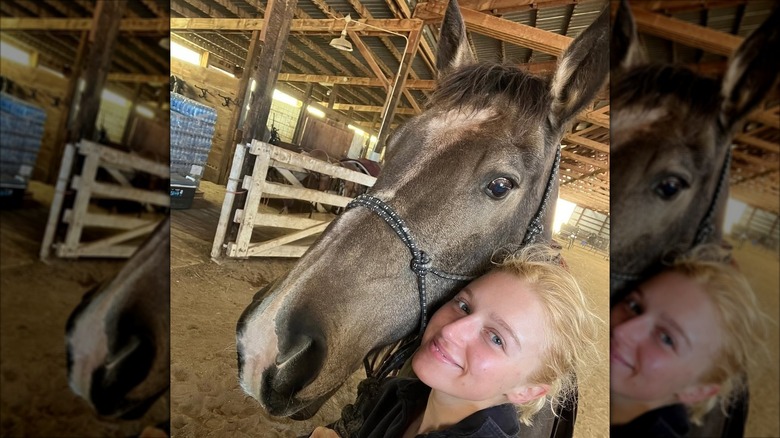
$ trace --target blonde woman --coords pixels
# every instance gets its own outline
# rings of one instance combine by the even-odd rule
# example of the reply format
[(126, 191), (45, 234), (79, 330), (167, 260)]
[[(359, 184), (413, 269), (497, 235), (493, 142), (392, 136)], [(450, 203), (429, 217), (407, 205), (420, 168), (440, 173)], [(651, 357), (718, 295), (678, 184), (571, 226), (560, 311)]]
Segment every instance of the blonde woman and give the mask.
[[(559, 265), (555, 253), (546, 247), (530, 246), (511, 256), (487, 274), (473, 281), (433, 315), (422, 338), (422, 343), (411, 362), (417, 379), (391, 378), (386, 381), (377, 399), (365, 404), (362, 412), (363, 422), (358, 437), (410, 437), (421, 436), (496, 437), (517, 436), (520, 422), (531, 424), (533, 416), (547, 406), (552, 407), (568, 398), (575, 386), (574, 376), (595, 359), (598, 319), (589, 310), (584, 296), (571, 274)], [(320, 427), (311, 436), (337, 436), (332, 430)]]
[[(691, 430), (691, 424), (700, 424), (704, 415), (718, 404), (725, 411), (730, 402), (741, 395), (745, 384), (745, 374), (751, 361), (761, 350), (766, 334), (765, 317), (759, 310), (755, 295), (746, 279), (735, 267), (724, 262), (720, 251), (712, 247), (702, 247), (677, 260), (665, 270), (639, 286), (611, 310), (611, 369), (611, 437), (685, 437)], [(736, 421), (737, 430), (745, 425)]]

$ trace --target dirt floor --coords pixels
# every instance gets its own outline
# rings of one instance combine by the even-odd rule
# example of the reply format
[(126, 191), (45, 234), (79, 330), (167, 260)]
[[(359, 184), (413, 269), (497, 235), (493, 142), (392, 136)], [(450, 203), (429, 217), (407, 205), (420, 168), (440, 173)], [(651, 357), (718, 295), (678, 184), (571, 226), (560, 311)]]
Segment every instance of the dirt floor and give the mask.
[[(296, 260), (288, 259), (223, 260), (220, 265), (210, 260), (209, 256), (220, 204), (221, 191), (218, 186), (201, 183), (205, 199), (195, 200), (192, 209), (172, 212), (172, 319), (171, 323), (172, 345), (172, 431), (175, 437), (218, 437), (222, 436), (289, 437), (309, 433), (315, 426), (325, 424), (339, 417), (341, 407), (354, 400), (355, 386), (362, 376), (360, 371), (309, 421), (299, 422), (267, 416), (256, 401), (242, 392), (238, 385), (235, 345), (235, 325), (241, 313), (257, 290), (290, 269)], [(601, 363), (593, 367), (593, 374), (582, 376), (580, 410), (575, 434), (578, 438), (607, 436), (608, 422), (608, 355), (604, 353)], [(601, 255), (576, 247), (564, 252), (564, 256), (585, 290), (593, 297), (594, 308), (605, 322), (601, 344), (605, 353), (608, 348), (608, 261)]]
[(120, 260), (82, 260), (70, 261), (53, 259), (48, 265), (37, 259), (47, 218), (52, 188), (32, 181), (30, 188), (33, 196), (20, 209), (0, 211), (0, 390), (2, 397), (0, 408), (0, 432), (3, 437), (118, 437), (137, 436), (145, 425), (154, 424), (167, 418), (167, 400), (160, 400), (142, 419), (135, 421), (99, 421), (89, 406), (70, 391), (67, 383), (66, 360), (64, 337), (66, 320), (87, 289), (118, 272), (124, 262)]

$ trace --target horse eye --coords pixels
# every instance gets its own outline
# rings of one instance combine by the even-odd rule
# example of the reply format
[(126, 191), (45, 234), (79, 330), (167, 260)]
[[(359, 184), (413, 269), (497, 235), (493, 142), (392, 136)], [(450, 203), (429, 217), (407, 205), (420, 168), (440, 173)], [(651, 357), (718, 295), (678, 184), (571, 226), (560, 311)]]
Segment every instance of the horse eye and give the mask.
[(495, 199), (500, 199), (504, 197), (508, 194), (510, 190), (514, 188), (514, 183), (510, 179), (503, 177), (499, 177), (490, 182), (486, 188), (486, 193), (490, 196)]
[(688, 187), (687, 183), (679, 178), (674, 176), (672, 176), (664, 179), (657, 184), (654, 188), (655, 193), (664, 200), (669, 200), (673, 198), (682, 190)]

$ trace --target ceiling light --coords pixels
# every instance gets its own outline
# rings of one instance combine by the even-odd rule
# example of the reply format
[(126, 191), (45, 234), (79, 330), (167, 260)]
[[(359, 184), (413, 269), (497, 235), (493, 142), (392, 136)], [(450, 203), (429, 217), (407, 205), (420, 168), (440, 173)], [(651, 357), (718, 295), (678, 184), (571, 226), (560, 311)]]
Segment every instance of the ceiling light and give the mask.
[(343, 51), (352, 52), (353, 50), (352, 44), (346, 39), (347, 33), (347, 28), (351, 20), (351, 16), (347, 15), (345, 18), (345, 26), (341, 33), (340, 37), (332, 39), (329, 44), (331, 46), (339, 50)]

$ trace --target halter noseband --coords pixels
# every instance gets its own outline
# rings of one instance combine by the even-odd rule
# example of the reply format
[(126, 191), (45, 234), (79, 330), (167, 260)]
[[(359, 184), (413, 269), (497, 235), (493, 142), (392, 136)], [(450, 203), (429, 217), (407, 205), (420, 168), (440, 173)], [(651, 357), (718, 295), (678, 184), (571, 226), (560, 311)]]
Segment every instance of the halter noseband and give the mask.
[(693, 244), (694, 247), (707, 241), (713, 234), (715, 230), (715, 226), (713, 221), (715, 214), (716, 207), (726, 181), (731, 158), (731, 148), (728, 146), (714, 194), (708, 209), (698, 226), (695, 238)]
[[(352, 200), (345, 208), (349, 209), (360, 206), (364, 207), (375, 213), (387, 223), (410, 251), (411, 255), (410, 269), (414, 272), (417, 278), (420, 308), (421, 307), (419, 327), (416, 342), (421, 339), (427, 324), (427, 306), (428, 302), (426, 284), (426, 275), (430, 273), (444, 279), (459, 281), (466, 281), (476, 278), (472, 275), (462, 275), (449, 273), (433, 267), (431, 257), (424, 251), (419, 248), (407, 225), (397, 212), (384, 201), (370, 194), (361, 194)], [(542, 221), (556, 178), (561, 155), (560, 147), (557, 147), (555, 158), (545, 189), (542, 199), (536, 213), (528, 225), (522, 242), (522, 246), (532, 243), (544, 232), (544, 226)], [(407, 343), (398, 351), (399, 355), (389, 358), (392, 365), (387, 363), (383, 364), (380, 373), (382, 377), (392, 370), (398, 362), (402, 364), (406, 357), (416, 346), (414, 341)]]

